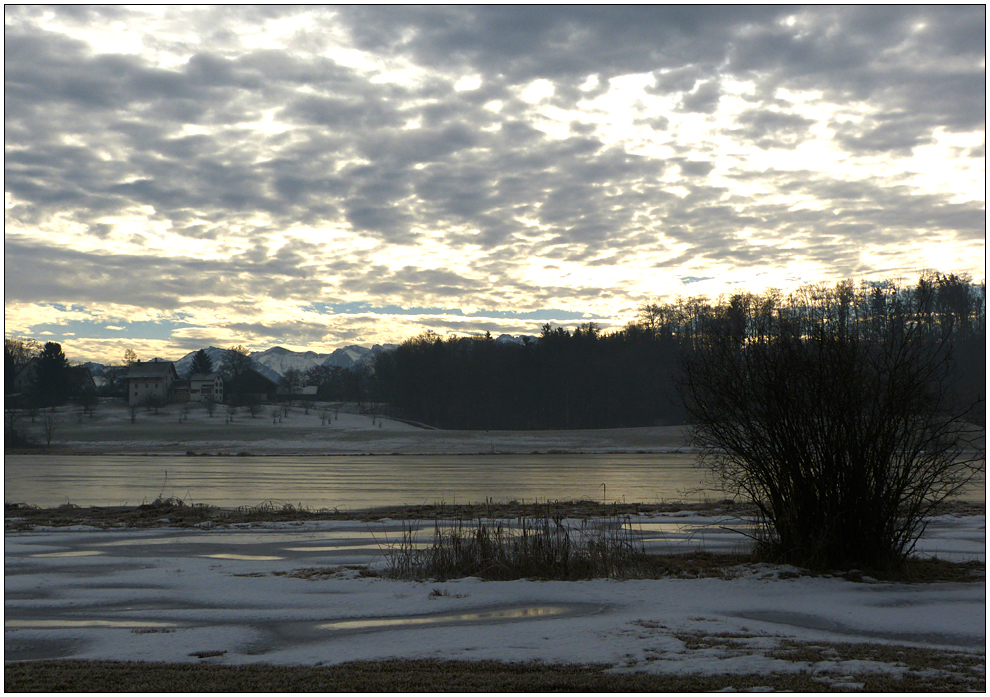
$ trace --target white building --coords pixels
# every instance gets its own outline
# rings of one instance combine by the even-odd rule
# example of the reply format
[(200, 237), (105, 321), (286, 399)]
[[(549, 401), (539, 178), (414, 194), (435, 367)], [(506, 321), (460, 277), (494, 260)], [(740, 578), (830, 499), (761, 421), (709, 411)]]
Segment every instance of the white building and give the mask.
[(198, 402), (204, 402), (212, 398), (214, 402), (224, 402), (224, 386), (222, 377), (218, 372), (208, 373), (209, 374), (197, 373), (190, 375), (189, 382), (189, 401)]
[(172, 362), (155, 360), (150, 362), (143, 362), (139, 361), (131, 365), (126, 376), (128, 404), (133, 405), (143, 404), (151, 398), (163, 403), (172, 401), (174, 394), (174, 383), (179, 379)]

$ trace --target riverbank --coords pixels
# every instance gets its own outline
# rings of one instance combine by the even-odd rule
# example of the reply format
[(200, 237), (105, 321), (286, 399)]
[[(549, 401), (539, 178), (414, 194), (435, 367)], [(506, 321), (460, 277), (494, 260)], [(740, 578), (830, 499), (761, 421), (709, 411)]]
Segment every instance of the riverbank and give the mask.
[[(136, 506), (79, 506), (70, 504), (45, 508), (28, 504), (5, 503), (5, 530), (10, 532), (82, 526), (92, 529), (141, 529), (170, 527), (199, 528), (226, 525), (240, 526), (269, 523), (298, 523), (318, 521), (349, 521), (372, 522), (384, 520), (414, 521), (536, 518), (546, 516), (583, 520), (605, 516), (640, 518), (672, 513), (687, 513), (717, 518), (738, 519), (754, 515), (756, 510), (752, 504), (727, 500), (696, 502), (632, 503), (604, 503), (594, 501), (510, 502), (488, 502), (481, 504), (432, 504), (401, 506), (385, 506), (345, 511), (330, 509), (311, 510), (284, 503), (269, 502), (261, 505), (229, 508), (190, 504), (177, 499), (159, 499), (150, 503)], [(950, 501), (943, 505), (942, 514), (952, 516), (979, 516), (985, 513), (985, 503)]]

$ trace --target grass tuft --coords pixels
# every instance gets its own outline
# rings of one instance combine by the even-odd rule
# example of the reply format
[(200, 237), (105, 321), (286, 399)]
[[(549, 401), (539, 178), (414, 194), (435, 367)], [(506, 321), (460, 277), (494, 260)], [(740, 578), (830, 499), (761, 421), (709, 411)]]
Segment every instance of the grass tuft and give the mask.
[(384, 576), (398, 579), (443, 581), (454, 578), (477, 577), (487, 580), (511, 580), (525, 578), (552, 580), (573, 580), (595, 578), (632, 578), (654, 575), (657, 558), (646, 553), (641, 535), (634, 531), (630, 516), (610, 515), (582, 520), (569, 525), (553, 504), (547, 503), (539, 516), (524, 516), (511, 520), (478, 518), (472, 521), (461, 519), (444, 523), (441, 515), (434, 519), (432, 541), (424, 546), (419, 543), (416, 524), (404, 523), (399, 540), (385, 548), (386, 568)]

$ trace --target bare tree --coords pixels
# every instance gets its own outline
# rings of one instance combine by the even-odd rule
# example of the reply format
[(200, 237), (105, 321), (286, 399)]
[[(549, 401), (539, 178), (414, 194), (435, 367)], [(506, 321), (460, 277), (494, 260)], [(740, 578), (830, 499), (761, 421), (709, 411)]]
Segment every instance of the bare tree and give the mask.
[(204, 406), (210, 418), (213, 418), (216, 408), (216, 401), (212, 396), (208, 396), (204, 402)]
[[(696, 337), (685, 361), (682, 392), (693, 423), (692, 434), (705, 462), (725, 489), (746, 496), (758, 506), (762, 551), (776, 559), (813, 567), (855, 566), (873, 568), (896, 565), (910, 554), (929, 517), (983, 468), (982, 457), (970, 439), (964, 413), (953, 413), (949, 390), (950, 357), (944, 332), (930, 333), (917, 318), (927, 299), (920, 298), (914, 307), (876, 299), (868, 316), (851, 314), (848, 285), (833, 290), (821, 287), (800, 289), (783, 307), (771, 302), (749, 302), (745, 325), (739, 325), (743, 306), (721, 305)], [(864, 288), (857, 300), (865, 307), (872, 291)]]
[(42, 425), (46, 441), (46, 445), (50, 445), (58, 424), (58, 414), (55, 407), (53, 406), (44, 412), (42, 420)]
[(129, 368), (125, 365), (109, 365), (104, 367), (102, 374), (105, 383), (100, 392), (105, 396), (120, 396), (125, 391), (126, 385), (125, 377)]

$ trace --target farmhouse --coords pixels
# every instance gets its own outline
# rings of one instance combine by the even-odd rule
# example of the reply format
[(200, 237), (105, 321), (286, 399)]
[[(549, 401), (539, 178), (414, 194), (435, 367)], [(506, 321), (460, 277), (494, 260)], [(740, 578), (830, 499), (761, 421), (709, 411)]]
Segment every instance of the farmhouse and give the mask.
[(142, 404), (150, 400), (157, 400), (162, 403), (174, 400), (174, 387), (178, 377), (173, 363), (169, 361), (160, 361), (156, 359), (149, 362), (138, 361), (131, 365), (126, 376), (128, 405), (135, 405)]
[(36, 381), (37, 370), (41, 360), (37, 357), (33, 357), (19, 370), (14, 379), (13, 392), (24, 394), (31, 391)]
[(224, 382), (222, 376), (216, 372), (210, 373), (195, 373), (189, 376), (189, 401), (198, 402), (204, 402), (211, 399), (218, 403), (224, 401)]

